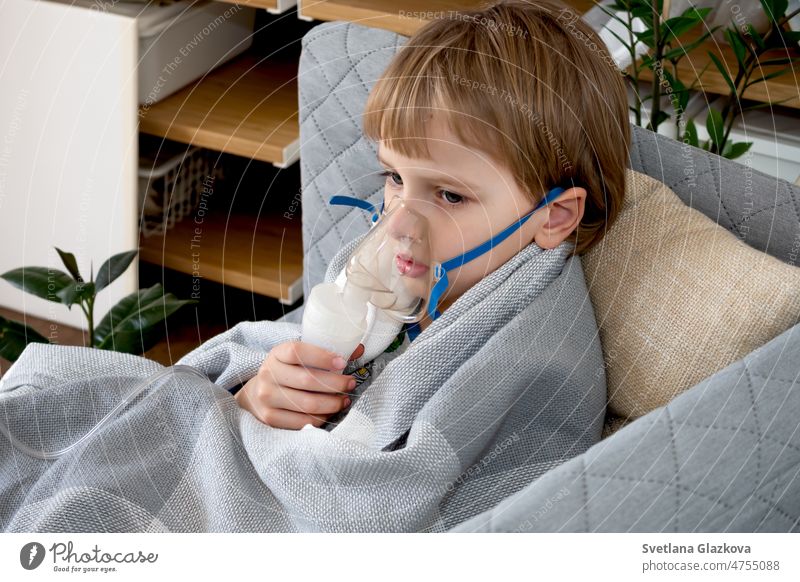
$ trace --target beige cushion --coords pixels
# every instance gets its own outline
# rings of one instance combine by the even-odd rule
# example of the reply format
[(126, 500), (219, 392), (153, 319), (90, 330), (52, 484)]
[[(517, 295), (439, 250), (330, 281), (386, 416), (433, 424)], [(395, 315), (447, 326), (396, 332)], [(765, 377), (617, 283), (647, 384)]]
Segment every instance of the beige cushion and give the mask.
[(673, 397), (754, 350), (796, 323), (800, 314), (800, 269), (756, 250), (700, 212), (689, 207), (666, 185), (644, 174), (629, 170), (626, 179), (626, 197), (621, 214), (601, 242), (581, 257), (604, 352), (610, 414), (634, 419), (669, 402)]

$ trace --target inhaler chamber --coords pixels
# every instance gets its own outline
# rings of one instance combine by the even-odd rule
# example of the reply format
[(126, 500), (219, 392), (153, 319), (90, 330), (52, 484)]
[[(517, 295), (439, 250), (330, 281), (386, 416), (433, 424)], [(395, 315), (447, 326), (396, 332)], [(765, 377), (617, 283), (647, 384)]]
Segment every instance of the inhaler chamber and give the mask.
[(432, 259), (428, 222), (426, 218), (409, 207), (401, 197), (396, 197), (391, 200), (366, 236), (353, 252), (346, 267), (347, 286), (353, 286), (363, 291), (367, 300), (390, 317), (404, 323), (412, 323), (420, 321), (426, 313), (434, 282), (434, 266), (430, 264)]

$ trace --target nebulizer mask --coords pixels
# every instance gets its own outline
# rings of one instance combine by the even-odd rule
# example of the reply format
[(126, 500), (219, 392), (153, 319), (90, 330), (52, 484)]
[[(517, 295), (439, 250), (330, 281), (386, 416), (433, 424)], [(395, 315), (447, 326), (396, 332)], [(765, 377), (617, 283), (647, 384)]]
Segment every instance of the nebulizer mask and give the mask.
[(429, 223), (425, 215), (417, 211), (399, 196), (392, 198), (386, 206), (382, 204), (379, 212), (370, 202), (347, 196), (333, 196), (329, 204), (356, 206), (372, 213), (372, 224), (370, 230), (352, 253), (346, 267), (344, 284), (320, 283), (313, 288), (305, 302), (303, 318), (302, 340), (323, 347), (347, 359), (363, 340), (367, 330), (367, 313), (370, 305), (397, 322), (412, 324), (421, 321), (427, 313), (433, 321), (439, 317), (438, 304), (449, 284), (447, 273), (488, 252), (520, 228), (535, 212), (549, 203), (565, 190), (557, 186), (548, 192), (534, 209), (485, 242), (460, 255), (443, 262), (432, 261)]

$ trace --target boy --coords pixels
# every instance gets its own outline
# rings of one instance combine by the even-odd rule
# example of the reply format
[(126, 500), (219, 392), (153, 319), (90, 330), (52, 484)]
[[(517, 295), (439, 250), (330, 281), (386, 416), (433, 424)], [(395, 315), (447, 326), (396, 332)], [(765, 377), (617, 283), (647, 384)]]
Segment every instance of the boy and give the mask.
[[(580, 22), (564, 27), (557, 4), (506, 3), (427, 25), (400, 51), (370, 95), (363, 130), (376, 141), (386, 174), (384, 225), (392, 224), (388, 202), (399, 199), (430, 224), (431, 265), (449, 286), (430, 302), (440, 313), (399, 335), (399, 322), (386, 334), (365, 334), (363, 353), (346, 375), (330, 353), (297, 340), (298, 325), (290, 321), (243, 322), (212, 338), (168, 368), (144, 358), (103, 350), (31, 343), (3, 380), (0, 450), (0, 480), (0, 522), (8, 531), (445, 531), (492, 507), (600, 441), (607, 399), (602, 348), (578, 253), (597, 242), (620, 208), (629, 137), (622, 79), (584, 39), (601, 42)], [(337, 278), (358, 241), (354, 239), (330, 261), (326, 281)], [(233, 401), (226, 390), (251, 377)], [(349, 408), (343, 405), (347, 390), (359, 397)], [(480, 248), (455, 269), (453, 259)]]
[[(429, 23), (420, 29), (397, 54), (370, 93), (363, 118), (364, 134), (378, 142), (378, 159), (386, 174), (385, 205), (398, 196), (429, 220), (433, 259), (443, 262), (476, 247), (532, 211), (548, 191), (560, 185), (564, 192), (534, 213), (508, 238), (449, 274), (449, 284), (437, 307), (442, 313), (452, 306), (464, 293), (530, 244), (552, 250), (566, 242), (578, 256), (596, 244), (616, 217), (622, 203), (630, 137), (626, 93), (620, 72), (609, 65), (609, 57), (597, 35), (561, 4), (551, 0), (532, 3), (510, 0), (480, 10), (463, 11)], [(300, 429), (307, 424), (330, 426), (346, 414), (351, 396), (368, 386), (369, 363), (359, 362), (344, 375), (346, 362), (325, 350), (302, 342), (287, 342), (272, 348), (257, 374), (235, 396), (237, 403), (263, 422), (275, 427)], [(372, 362), (374, 370), (403, 353), (410, 341), (432, 324), (428, 318), (409, 328), (387, 352)], [(361, 345), (350, 360), (364, 353)], [(331, 263), (342, 264), (340, 255)]]

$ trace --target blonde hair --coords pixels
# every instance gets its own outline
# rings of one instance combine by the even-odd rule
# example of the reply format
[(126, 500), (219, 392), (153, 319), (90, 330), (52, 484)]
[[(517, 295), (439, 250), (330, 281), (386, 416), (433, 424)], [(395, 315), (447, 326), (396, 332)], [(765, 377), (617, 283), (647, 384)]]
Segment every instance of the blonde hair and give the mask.
[(569, 237), (575, 244), (574, 254), (581, 254), (598, 242), (615, 219), (623, 202), (630, 143), (627, 97), (623, 78), (597, 34), (566, 6), (553, 0), (541, 0), (533, 4), (518, 0), (502, 0), (487, 7), (450, 13), (450, 17), (433, 20), (421, 27), (398, 52), (371, 91), (366, 104), (363, 121), (365, 135), (408, 157), (429, 157), (425, 134), (425, 116), (433, 111), (445, 115), (454, 134), (466, 145), (482, 151), (509, 167), (519, 187), (536, 202), (555, 185), (584, 187), (588, 192), (581, 226)]

